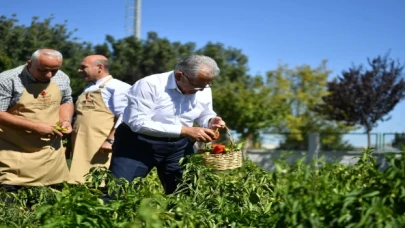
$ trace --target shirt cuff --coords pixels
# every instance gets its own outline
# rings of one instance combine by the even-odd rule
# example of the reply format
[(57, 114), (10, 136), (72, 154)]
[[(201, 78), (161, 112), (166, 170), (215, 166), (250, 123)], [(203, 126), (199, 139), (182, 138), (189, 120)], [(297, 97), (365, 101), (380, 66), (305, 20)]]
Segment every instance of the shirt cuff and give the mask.
[(217, 116), (210, 116), (208, 117), (207, 117), (204, 119), (202, 121), (203, 124), (202, 127), (207, 128), (209, 127), (209, 120)]
[(182, 125), (167, 125), (165, 130), (166, 132), (169, 136), (170, 137), (180, 137), (182, 128)]

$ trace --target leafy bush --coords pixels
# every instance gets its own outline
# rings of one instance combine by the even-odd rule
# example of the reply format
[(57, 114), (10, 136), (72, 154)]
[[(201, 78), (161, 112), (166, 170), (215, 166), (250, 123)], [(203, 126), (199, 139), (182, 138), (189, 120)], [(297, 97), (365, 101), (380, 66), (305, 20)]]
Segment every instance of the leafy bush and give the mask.
[[(303, 159), (292, 166), (277, 160), (276, 171), (268, 172), (247, 159), (242, 168), (228, 171), (216, 172), (201, 165), (201, 157), (197, 155), (191, 156), (184, 166), (184, 181), (174, 194), (166, 196), (161, 186), (155, 169), (147, 178), (137, 179), (132, 183), (122, 180), (114, 180), (106, 169), (94, 168), (88, 176), (90, 181), (85, 184), (73, 185), (64, 184), (59, 190), (48, 187), (20, 189), (14, 196), (16, 200), (12, 203), (0, 202), (0, 223), (8, 227), (400, 227), (405, 225), (405, 158), (397, 159), (393, 156), (387, 156), (391, 167), (383, 172), (379, 171), (370, 150), (366, 150), (356, 165), (350, 166), (317, 162), (320, 166), (303, 164)], [(106, 204), (99, 198), (103, 193), (100, 184), (106, 180), (106, 189), (114, 192), (118, 199)], [(0, 196), (4, 199), (11, 194), (2, 192)]]

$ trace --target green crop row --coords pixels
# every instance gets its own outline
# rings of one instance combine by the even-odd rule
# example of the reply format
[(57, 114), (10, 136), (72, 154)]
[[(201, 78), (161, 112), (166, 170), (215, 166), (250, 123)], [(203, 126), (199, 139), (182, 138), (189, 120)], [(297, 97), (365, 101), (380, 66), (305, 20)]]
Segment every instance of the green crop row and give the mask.
[[(216, 172), (201, 165), (202, 159), (199, 155), (191, 156), (184, 166), (184, 181), (176, 193), (168, 196), (164, 194), (155, 170), (145, 179), (136, 179), (132, 184), (122, 180), (114, 180), (105, 169), (95, 168), (87, 177), (91, 179), (87, 184), (73, 185), (64, 184), (59, 190), (47, 187), (22, 189), (14, 195), (16, 201), (9, 203), (4, 200), (0, 202), (0, 223), (7, 227), (152, 227), (206, 227), (405, 227), (405, 159), (396, 159), (392, 156), (388, 156), (389, 168), (384, 171), (379, 171), (370, 150), (366, 150), (356, 165), (350, 166), (317, 162), (317, 166), (305, 164), (303, 159), (291, 167), (281, 160), (277, 162), (276, 171), (269, 172), (260, 168), (250, 160), (245, 160), (242, 168), (228, 171)], [(107, 178), (107, 189), (114, 192), (119, 200), (114, 200), (108, 205), (98, 198), (102, 193), (100, 183)], [(2, 191), (0, 195), (3, 199), (10, 196)]]

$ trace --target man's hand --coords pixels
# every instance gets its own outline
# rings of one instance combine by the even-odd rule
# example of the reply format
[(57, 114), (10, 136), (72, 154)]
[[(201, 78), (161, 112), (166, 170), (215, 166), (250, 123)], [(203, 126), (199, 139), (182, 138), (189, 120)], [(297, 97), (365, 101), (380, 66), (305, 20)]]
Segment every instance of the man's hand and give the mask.
[(225, 126), (225, 122), (221, 119), (223, 118), (216, 116), (218, 117), (212, 117), (214, 118), (210, 119), (208, 126), (211, 129), (215, 130), (219, 128), (224, 128)]
[(183, 126), (182, 128), (181, 135), (186, 137), (194, 141), (203, 142), (207, 143), (212, 141), (215, 136), (215, 132), (211, 129), (198, 127), (189, 127)]
[(112, 152), (112, 144), (106, 141), (102, 144), (102, 145), (100, 149), (101, 152), (105, 153), (109, 154), (108, 153)]
[(45, 135), (46, 137), (50, 137), (56, 135), (63, 137), (62, 136), (64, 135), (61, 132), (55, 129), (55, 125), (53, 125), (42, 123), (35, 123), (33, 130), (41, 135)]
[(60, 127), (65, 129), (67, 129), (61, 132), (64, 134), (70, 134), (72, 131), (72, 127), (70, 122), (66, 121), (62, 121), (60, 125)]

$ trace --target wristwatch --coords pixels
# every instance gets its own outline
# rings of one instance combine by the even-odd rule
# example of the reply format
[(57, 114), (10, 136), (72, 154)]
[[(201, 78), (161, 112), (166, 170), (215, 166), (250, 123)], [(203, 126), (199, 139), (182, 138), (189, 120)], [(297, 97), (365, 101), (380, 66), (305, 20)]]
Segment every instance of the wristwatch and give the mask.
[(115, 143), (114, 142), (114, 140), (109, 138), (108, 137), (105, 141), (111, 144)]

